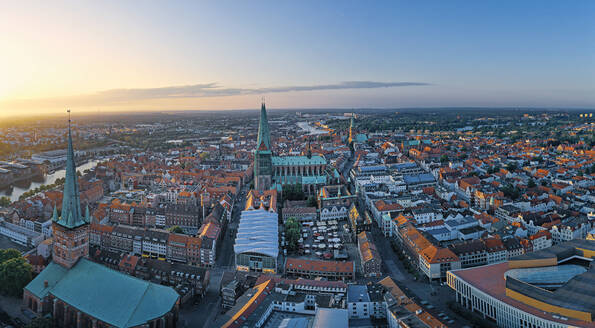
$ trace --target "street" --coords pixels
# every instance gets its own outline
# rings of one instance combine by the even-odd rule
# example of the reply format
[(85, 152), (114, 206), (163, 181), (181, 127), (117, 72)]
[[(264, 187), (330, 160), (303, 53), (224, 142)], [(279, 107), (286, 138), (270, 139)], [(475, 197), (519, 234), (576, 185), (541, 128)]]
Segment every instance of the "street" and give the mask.
[(182, 327), (194, 328), (207, 327), (221, 314), (219, 291), (222, 277), (225, 271), (234, 270), (234, 256), (233, 246), (241, 212), (245, 203), (248, 185), (245, 185), (241, 190), (234, 204), (231, 220), (223, 233), (224, 234), (218, 244), (216, 263), (215, 267), (210, 269), (210, 279), (205, 296), (201, 299), (197, 305), (191, 303), (187, 304), (180, 309), (180, 315), (179, 326)]
[[(456, 314), (448, 308), (447, 302), (455, 300), (454, 293), (447, 285), (443, 286), (437, 282), (428, 283), (427, 280), (416, 280), (414, 276), (407, 271), (398, 257), (393, 250), (388, 238), (383, 236), (379, 228), (374, 225), (372, 231), (373, 237), (384, 264), (384, 269), (388, 274), (403, 291), (419, 305), (435, 317), (442, 321), (448, 321), (438, 317), (441, 312), (445, 314), (454, 321), (453, 323), (443, 322), (450, 327), (459, 327), (470, 326), (469, 322), (464, 318)], [(430, 303), (426, 305), (422, 304), (424, 301)], [(433, 308), (429, 308), (430, 304)]]

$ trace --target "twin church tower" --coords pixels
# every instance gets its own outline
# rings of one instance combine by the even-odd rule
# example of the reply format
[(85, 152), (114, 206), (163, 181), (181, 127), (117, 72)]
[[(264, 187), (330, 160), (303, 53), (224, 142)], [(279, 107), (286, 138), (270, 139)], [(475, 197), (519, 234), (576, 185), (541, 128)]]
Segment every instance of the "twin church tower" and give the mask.
[(255, 189), (260, 192), (271, 189), (282, 191), (283, 186), (291, 185), (294, 186), (300, 186), (305, 193), (315, 193), (318, 187), (325, 185), (330, 182), (336, 177), (336, 173), (327, 168), (327, 161), (324, 156), (316, 155), (312, 155), (310, 144), (302, 156), (274, 156), (271, 143), (270, 130), (264, 101), (261, 106), (257, 139), (256, 147), (254, 153), (254, 173)]

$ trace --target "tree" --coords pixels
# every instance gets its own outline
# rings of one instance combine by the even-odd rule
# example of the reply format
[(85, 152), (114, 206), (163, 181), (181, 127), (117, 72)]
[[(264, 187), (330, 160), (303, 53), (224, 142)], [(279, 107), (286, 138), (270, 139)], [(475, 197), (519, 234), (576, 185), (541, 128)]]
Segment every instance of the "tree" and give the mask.
[(55, 327), (52, 318), (42, 317), (37, 317), (39, 318), (35, 318), (24, 328), (53, 328)]
[(517, 167), (517, 164), (514, 162), (510, 162), (512, 163), (507, 164), (506, 169), (511, 172), (512, 172), (516, 171)]
[(3, 196), (1, 197), (0, 198), (0, 207), (6, 207), (10, 206), (11, 203), (10, 198), (6, 197), (7, 196)]
[(0, 263), (0, 292), (6, 295), (17, 297), (21, 297), (24, 287), (32, 280), (32, 266), (21, 256), (10, 259)]
[(289, 249), (293, 251), (297, 250), (298, 246), (298, 241), (301, 237), (299, 224), (296, 218), (291, 217), (287, 219), (284, 226), (285, 230), (285, 236)]
[(533, 188), (536, 187), (536, 183), (535, 182), (531, 177), (528, 181), (527, 187), (529, 188)]
[(174, 226), (172, 226), (169, 228), (167, 230), (173, 233), (183, 233), (183, 229), (180, 227), (176, 225)]
[(303, 191), (302, 190), (302, 185), (300, 184), (296, 184), (294, 185), (287, 185), (283, 186), (283, 195), (284, 199), (289, 200), (303, 200), (305, 199), (305, 195)]
[(502, 187), (501, 191), (503, 192), (505, 196), (510, 198), (513, 200), (515, 200), (520, 197), (520, 189), (519, 191), (518, 187), (514, 187), (510, 184), (508, 184), (503, 187)]
[(22, 255), (21, 254), (18, 250), (11, 248), (9, 249), (0, 249), (0, 264), (6, 261), (11, 259), (20, 257)]
[(446, 163), (449, 162), (449, 157), (445, 154), (443, 154), (440, 158), (440, 162), (442, 163)]
[(313, 207), (317, 207), (317, 201), (315, 196), (311, 196), (309, 197), (308, 198), (308, 206)]

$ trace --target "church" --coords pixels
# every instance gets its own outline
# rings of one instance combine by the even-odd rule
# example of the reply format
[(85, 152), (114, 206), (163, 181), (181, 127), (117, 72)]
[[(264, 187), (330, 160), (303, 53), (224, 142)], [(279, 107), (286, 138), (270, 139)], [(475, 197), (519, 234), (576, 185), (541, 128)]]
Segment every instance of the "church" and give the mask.
[(66, 171), (61, 216), (55, 207), (52, 219), (53, 236), (52, 257), (53, 261), (23, 289), (23, 306), (39, 316), (51, 315), (57, 327), (95, 328), (112, 327), (134, 327), (161, 328), (176, 327), (180, 296), (172, 288), (149, 282), (115, 271), (88, 259), (90, 214), (87, 206), (84, 215), (81, 210), (80, 199), (69, 120)]
[(311, 148), (309, 145), (305, 155), (301, 156), (274, 156), (271, 146), (270, 132), (265, 105), (263, 102), (261, 106), (256, 148), (254, 152), (254, 169), (255, 189), (261, 192), (271, 189), (282, 191), (283, 186), (292, 186), (299, 185), (306, 194), (315, 194), (319, 188), (332, 181), (329, 180), (338, 179), (339, 175), (334, 169), (327, 167), (327, 161), (324, 156), (316, 155), (312, 155)]

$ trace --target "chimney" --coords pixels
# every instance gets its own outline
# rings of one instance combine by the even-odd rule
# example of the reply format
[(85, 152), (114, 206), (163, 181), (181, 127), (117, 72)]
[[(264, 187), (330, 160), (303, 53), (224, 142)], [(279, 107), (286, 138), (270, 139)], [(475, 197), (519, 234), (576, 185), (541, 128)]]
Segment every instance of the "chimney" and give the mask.
[(44, 280), (44, 288), (47, 288), (49, 284), (48, 281), (49, 280)]

